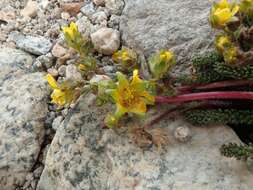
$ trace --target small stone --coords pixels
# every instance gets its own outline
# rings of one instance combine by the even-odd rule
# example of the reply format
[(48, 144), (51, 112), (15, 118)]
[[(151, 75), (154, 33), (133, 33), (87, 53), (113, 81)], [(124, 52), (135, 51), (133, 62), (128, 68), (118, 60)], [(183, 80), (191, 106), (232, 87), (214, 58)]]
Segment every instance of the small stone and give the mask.
[(20, 12), (22, 16), (26, 17), (30, 17), (32, 18), (36, 16), (37, 14), (37, 9), (38, 5), (36, 1), (29, 0), (26, 5), (24, 9)]
[(42, 36), (25, 36), (21, 34), (17, 34), (16, 32), (14, 33), (13, 33), (9, 36), (10, 40), (14, 41), (16, 43), (17, 47), (32, 54), (36, 55), (40, 55), (47, 54), (50, 50), (52, 46), (52, 44), (49, 39), (47, 39)]
[(99, 81), (110, 80), (110, 78), (106, 75), (94, 75), (90, 80), (89, 82), (92, 84), (97, 83), (101, 82)]
[(124, 1), (122, 0), (105, 0), (105, 6), (109, 11), (111, 14), (120, 14), (122, 10), (124, 7)]
[(58, 75), (58, 71), (57, 70), (53, 68), (50, 68), (46, 71), (54, 77), (57, 77)]
[(46, 10), (49, 4), (49, 1), (47, 0), (40, 0), (38, 5), (40, 8), (45, 10), (45, 8)]
[(37, 58), (36, 59), (33, 65), (34, 69), (36, 70), (40, 70), (45, 68), (47, 69), (52, 67), (53, 63), (53, 58), (51, 54), (46, 54), (48, 55), (42, 55)]
[(70, 14), (67, 12), (62, 12), (61, 14), (61, 18), (65, 20), (69, 20), (70, 18)]
[(112, 28), (118, 29), (119, 27), (120, 20), (120, 16), (116, 15), (112, 15), (110, 18), (110, 20), (108, 22), (108, 26)]
[(108, 66), (104, 66), (103, 69), (106, 74), (108, 74), (115, 73), (115, 69), (116, 70), (114, 66), (106, 65)]
[(53, 120), (52, 127), (55, 131), (59, 128), (60, 125), (63, 120), (63, 116), (59, 116), (57, 117)]
[(102, 25), (106, 26), (107, 24), (107, 16), (105, 12), (101, 11), (97, 12), (96, 13), (92, 15), (92, 21), (93, 23)]
[(89, 36), (92, 31), (92, 27), (93, 27), (88, 17), (84, 16), (81, 17), (81, 18), (77, 20), (76, 24), (78, 28), (79, 32), (86, 36)]
[(186, 141), (190, 140), (191, 136), (191, 132), (189, 128), (185, 126), (181, 127), (179, 127), (175, 129), (174, 134), (174, 136), (178, 141), (183, 142), (188, 142)]
[(78, 81), (82, 80), (82, 76), (81, 73), (80, 73), (75, 65), (67, 65), (66, 70), (66, 79), (76, 80)]
[(83, 4), (84, 3), (76, 3), (72, 2), (74, 3), (65, 3), (61, 5), (61, 7), (64, 12), (68, 12), (71, 16), (75, 16), (79, 13), (81, 8)]
[(93, 0), (93, 3), (98, 6), (104, 6), (105, 4), (105, 0)]
[(91, 3), (88, 4), (81, 8), (81, 12), (90, 19), (91, 19), (92, 16), (95, 12), (95, 8), (93, 4)]
[(103, 54), (106, 55), (110, 55), (117, 51), (120, 45), (120, 35), (119, 31), (109, 28), (102, 28), (100, 29), (94, 33), (91, 34), (91, 39), (95, 48), (98, 52)]
[(66, 74), (66, 66), (65, 65), (61, 65), (58, 70), (59, 75), (61, 76), (65, 76)]
[(56, 43), (52, 49), (52, 52), (53, 56), (59, 58), (64, 56), (67, 52), (67, 50), (62, 46), (58, 43)]

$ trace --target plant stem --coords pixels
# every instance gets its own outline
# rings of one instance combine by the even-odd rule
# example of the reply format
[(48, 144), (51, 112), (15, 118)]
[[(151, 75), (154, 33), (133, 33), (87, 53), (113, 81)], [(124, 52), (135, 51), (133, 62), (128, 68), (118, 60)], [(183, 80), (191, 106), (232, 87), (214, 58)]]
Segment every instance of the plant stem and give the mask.
[(181, 92), (189, 91), (194, 89), (199, 90), (204, 90), (220, 88), (228, 87), (241, 86), (246, 86), (253, 85), (253, 81), (251, 80), (226, 80), (228, 81), (223, 81), (211, 83), (209, 84), (199, 85), (183, 86), (176, 89)]
[(231, 91), (219, 91), (217, 92), (209, 92), (193, 93), (175, 96), (174, 97), (162, 96), (156, 96), (155, 99), (156, 103), (179, 103), (193, 101), (197, 101), (211, 99), (232, 99), (249, 100), (253, 100), (253, 92), (249, 92)]

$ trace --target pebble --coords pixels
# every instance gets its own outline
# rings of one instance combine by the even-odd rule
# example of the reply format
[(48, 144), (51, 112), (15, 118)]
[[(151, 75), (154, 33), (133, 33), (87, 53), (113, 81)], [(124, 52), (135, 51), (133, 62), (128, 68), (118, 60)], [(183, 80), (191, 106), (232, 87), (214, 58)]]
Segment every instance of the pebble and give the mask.
[(92, 3), (88, 3), (90, 4), (87, 4), (81, 8), (81, 12), (90, 19), (91, 19), (92, 16), (95, 12), (96, 11), (94, 5)]
[(65, 3), (61, 5), (61, 7), (64, 12), (68, 12), (71, 16), (75, 16), (79, 13), (81, 8), (83, 4), (84, 3), (80, 3), (76, 2), (78, 3), (72, 2), (74, 3)]
[(77, 20), (76, 24), (78, 28), (79, 32), (86, 36), (89, 36), (93, 29), (92, 30), (93, 26), (90, 21), (88, 17), (86, 16), (82, 16), (81, 18)]
[(66, 79), (75, 80), (79, 81), (82, 80), (82, 76), (81, 73), (80, 73), (75, 65), (69, 64), (71, 65), (67, 65), (66, 68)]
[(33, 18), (37, 15), (37, 11), (38, 5), (36, 1), (29, 0), (26, 5), (24, 9), (22, 10), (21, 10), (20, 14), (25, 17), (29, 17)]
[(16, 32), (9, 36), (10, 39), (15, 42), (17, 47), (32, 54), (36, 55), (40, 55), (47, 54), (50, 50), (52, 46), (52, 44), (49, 39), (45, 38), (42, 36), (32, 36), (28, 35), (26, 36), (21, 34), (17, 34)]
[(66, 66), (65, 65), (61, 65), (58, 69), (58, 72), (60, 76), (65, 76), (66, 74)]
[(184, 126), (183, 127), (179, 127), (175, 129), (174, 133), (174, 137), (179, 141), (182, 142), (186, 142), (190, 140), (191, 136), (191, 132), (189, 128), (190, 127)]
[(89, 83), (90, 82), (91, 84), (98, 83), (101, 81), (106, 80), (110, 80), (110, 78), (106, 75), (95, 75), (90, 79)]
[(93, 3), (98, 6), (104, 6), (105, 4), (105, 0), (93, 0)]
[(69, 20), (70, 18), (70, 14), (67, 12), (62, 12), (61, 14), (61, 18), (65, 20)]
[(121, 12), (124, 7), (124, 1), (122, 0), (105, 0), (105, 6), (109, 11), (111, 14), (115, 14), (117, 15), (121, 14)]
[(94, 33), (91, 34), (91, 39), (93, 43), (94, 47), (98, 52), (103, 54), (106, 55), (110, 55), (117, 51), (120, 45), (120, 35), (119, 31), (115, 30), (111, 28), (105, 28), (105, 27), (100, 29)]
[(46, 71), (54, 77), (57, 77), (58, 75), (58, 71), (57, 70), (53, 68), (50, 68)]
[(105, 26), (107, 25), (107, 16), (105, 12), (101, 11), (97, 12), (96, 13), (92, 15), (92, 22), (96, 24), (99, 24)]
[(53, 46), (52, 50), (52, 54), (53, 56), (58, 58), (62, 57), (67, 53), (67, 49), (66, 49), (58, 43), (57, 43)]
[(51, 54), (51, 53), (46, 54), (48, 55), (42, 55), (36, 58), (35, 62), (34, 62), (33, 66), (35, 70), (43, 70), (44, 68), (48, 69), (52, 67), (53, 63), (53, 58)]

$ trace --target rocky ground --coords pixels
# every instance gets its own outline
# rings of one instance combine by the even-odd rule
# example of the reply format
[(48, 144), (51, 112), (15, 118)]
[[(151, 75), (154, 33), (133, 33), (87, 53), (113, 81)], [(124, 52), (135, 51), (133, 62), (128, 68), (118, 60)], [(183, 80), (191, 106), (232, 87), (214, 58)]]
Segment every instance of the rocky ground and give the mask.
[(77, 55), (64, 44), (61, 28), (72, 21), (76, 22), (82, 34), (91, 37), (93, 43), (98, 52), (96, 56), (99, 61), (98, 65), (109, 75), (113, 75), (115, 71), (110, 55), (123, 45), (136, 49), (142, 60), (160, 48), (171, 48), (177, 56), (181, 71), (189, 65), (190, 58), (196, 53), (202, 53), (211, 49), (213, 36), (207, 21), (210, 7), (209, 1), (197, 0), (123, 0), (4, 0), (0, 0), (0, 120), (0, 190), (56, 190), (61, 189), (66, 190), (93, 189), (126, 190), (130, 189), (147, 190), (180, 190), (184, 189), (205, 190), (223, 189), (238, 190), (250, 190), (253, 185), (253, 176), (245, 163), (222, 157), (219, 152), (219, 148), (223, 143), (240, 141), (234, 132), (228, 127), (220, 126), (197, 128), (178, 120), (174, 121), (166, 120), (157, 125), (169, 133), (169, 145), (158, 151), (154, 146), (144, 151), (134, 144), (130, 138), (122, 133), (117, 134), (110, 130), (102, 130), (100, 126), (103, 116), (110, 108), (97, 108), (90, 105), (93, 97), (82, 97), (77, 104), (68, 108), (60, 109), (50, 103), (50, 90), (44, 78), (46, 71), (61, 80), (65, 78), (81, 77), (74, 63)]

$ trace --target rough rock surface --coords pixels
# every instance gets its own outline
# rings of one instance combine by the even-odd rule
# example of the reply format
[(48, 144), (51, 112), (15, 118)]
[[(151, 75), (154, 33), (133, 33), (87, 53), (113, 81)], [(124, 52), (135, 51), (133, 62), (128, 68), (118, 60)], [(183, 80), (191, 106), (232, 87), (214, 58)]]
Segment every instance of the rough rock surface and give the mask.
[(88, 189), (111, 190), (130, 190), (134, 189), (143, 190), (169, 190), (180, 190), (184, 189), (191, 190), (212, 190), (216, 189), (243, 190), (247, 190), (251, 189), (253, 184), (252, 179), (253, 175), (247, 170), (245, 163), (223, 157), (219, 152), (219, 147), (224, 143), (231, 142), (240, 142), (234, 132), (228, 127), (219, 126), (204, 128), (191, 127), (192, 133), (192, 139), (187, 143), (181, 143), (173, 138), (173, 132), (177, 127), (187, 125), (180, 121), (163, 121), (158, 125), (167, 131), (169, 135), (170, 143), (160, 152), (154, 147), (148, 150), (144, 151), (136, 146), (125, 133), (116, 133), (110, 130), (101, 129), (101, 121), (103, 120), (104, 114), (108, 112), (109, 108), (100, 108), (98, 109), (93, 106), (87, 106), (87, 101), (90, 102), (89, 98), (85, 99), (81, 99), (78, 105), (67, 117), (63, 123), (59, 128), (49, 150), (46, 161), (46, 165), (37, 188), (39, 190), (44, 190), (51, 189), (58, 190), (63, 189), (84, 190)]
[(120, 23), (120, 28), (122, 35), (123, 43), (142, 52), (147, 56), (154, 52), (163, 48), (168, 48), (174, 51), (177, 57), (177, 60), (181, 63), (184, 61), (189, 61), (190, 57), (197, 53), (201, 53), (209, 49), (212, 44), (213, 35), (211, 35), (211, 29), (208, 23), (208, 17), (210, 10), (210, 2), (207, 0), (155, 0), (134, 0), (136, 1), (129, 0), (125, 0), (125, 7), (122, 13), (122, 17)]
[(0, 52), (0, 105), (0, 121), (1, 119), (0, 128), (0, 189), (9, 190), (15, 189), (23, 185), (27, 174), (28, 174), (33, 167), (40, 151), (40, 146), (44, 137), (44, 129), (43, 120), (47, 112), (47, 103), (48, 89), (42, 73), (29, 73), (30, 66), (32, 65), (32, 57), (29, 55), (19, 50), (9, 49), (2, 49)]
[(21, 34), (15, 33), (11, 36), (11, 40), (13, 40), (16, 44), (17, 47), (32, 54), (37, 55), (42, 55), (48, 53), (52, 46), (52, 44), (49, 39), (47, 39), (42, 36), (25, 36)]
[(91, 39), (95, 49), (99, 52), (105, 55), (110, 55), (117, 51), (120, 45), (120, 35), (118, 31), (111, 28), (108, 28), (104, 27), (95, 32), (91, 34)]

